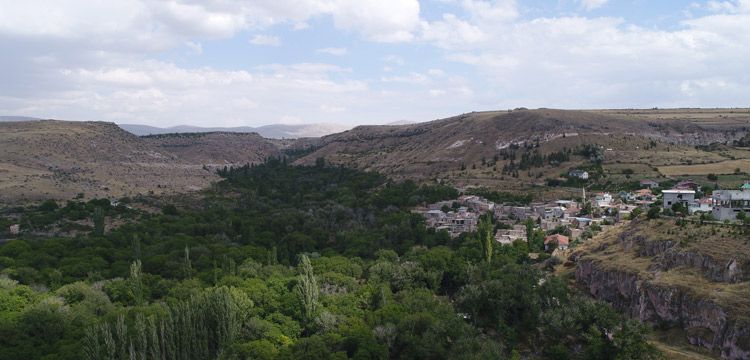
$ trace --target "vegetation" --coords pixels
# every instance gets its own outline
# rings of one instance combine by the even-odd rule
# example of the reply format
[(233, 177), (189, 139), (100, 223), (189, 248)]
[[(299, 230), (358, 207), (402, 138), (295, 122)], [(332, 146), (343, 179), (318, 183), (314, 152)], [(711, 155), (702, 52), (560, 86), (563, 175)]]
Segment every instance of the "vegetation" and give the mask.
[[(456, 197), (455, 190), (441, 186), (418, 186), (412, 182), (391, 183), (380, 175), (320, 164), (309, 167), (288, 166), (283, 160), (271, 160), (262, 165), (222, 170), (224, 180), (198, 198), (182, 199), (156, 213), (128, 210), (127, 224), (117, 227), (94, 227), (64, 238), (30, 233), (0, 246), (0, 358), (113, 359), (351, 359), (517, 358), (522, 353), (532, 357), (591, 359), (643, 359), (655, 356), (655, 350), (645, 342), (643, 325), (623, 319), (608, 305), (575, 295), (562, 281), (539, 270), (528, 256), (529, 247), (540, 247), (534, 242), (492, 247), (490, 219), (483, 220), (481, 231), (452, 239), (445, 233), (426, 229), (422, 218), (409, 212), (414, 205)], [(47, 209), (43, 217), (35, 209), (25, 216), (30, 227), (54, 226), (78, 205)], [(114, 211), (109, 205), (83, 205), (81, 219), (100, 217)]]

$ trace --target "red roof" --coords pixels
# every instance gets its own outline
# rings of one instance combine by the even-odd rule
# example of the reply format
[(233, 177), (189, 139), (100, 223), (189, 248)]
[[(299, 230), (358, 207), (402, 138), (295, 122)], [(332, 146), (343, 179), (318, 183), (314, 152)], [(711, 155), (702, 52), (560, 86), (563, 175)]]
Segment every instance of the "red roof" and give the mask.
[(545, 245), (553, 242), (558, 244), (559, 245), (563, 245), (567, 246), (569, 243), (569, 238), (566, 236), (559, 234), (555, 234), (546, 237), (544, 243)]

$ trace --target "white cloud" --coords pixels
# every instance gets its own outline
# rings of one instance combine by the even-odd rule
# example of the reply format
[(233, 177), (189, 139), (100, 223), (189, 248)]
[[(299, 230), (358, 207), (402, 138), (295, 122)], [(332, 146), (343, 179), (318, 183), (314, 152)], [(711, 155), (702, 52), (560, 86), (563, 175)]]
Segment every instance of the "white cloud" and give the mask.
[(197, 42), (189, 41), (185, 41), (185, 46), (190, 49), (193, 53), (197, 55), (201, 55), (203, 52), (202, 44)]
[(346, 48), (340, 47), (328, 47), (324, 48), (321, 48), (316, 50), (316, 52), (321, 53), (328, 54), (334, 56), (342, 56), (347, 54), (348, 52)]
[(416, 0), (363, 0), (353, 1), (341, 0), (336, 3), (332, 12), (335, 23), (339, 28), (357, 30), (370, 39), (379, 42), (397, 42), (410, 41), (415, 37), (413, 33), (419, 25), (420, 3)]
[(281, 41), (279, 37), (275, 36), (256, 34), (249, 41), (250, 43), (255, 45), (270, 46), (281, 46)]
[(608, 0), (580, 0), (580, 2), (584, 9), (588, 11), (590, 11), (601, 7), (605, 5), (610, 1)]
[(429, 22), (422, 22), (422, 40), (433, 43), (445, 48), (451, 48), (469, 46), (485, 39), (485, 35), (483, 31), (476, 26), (458, 18), (452, 14), (444, 14), (441, 21)]
[(715, 12), (738, 13), (750, 13), (750, 0), (732, 0), (728, 1), (708, 1), (706, 6), (708, 10)]

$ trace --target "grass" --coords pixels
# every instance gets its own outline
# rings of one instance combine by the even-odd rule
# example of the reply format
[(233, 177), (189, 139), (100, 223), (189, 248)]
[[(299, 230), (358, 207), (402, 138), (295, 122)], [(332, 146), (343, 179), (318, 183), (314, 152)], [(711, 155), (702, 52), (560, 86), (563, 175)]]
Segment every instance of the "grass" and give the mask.
[(736, 160), (729, 160), (718, 162), (703, 164), (685, 165), (663, 166), (659, 167), (659, 172), (667, 176), (690, 175), (724, 174), (734, 174), (736, 169), (739, 169), (743, 172), (750, 172), (750, 159), (738, 159)]

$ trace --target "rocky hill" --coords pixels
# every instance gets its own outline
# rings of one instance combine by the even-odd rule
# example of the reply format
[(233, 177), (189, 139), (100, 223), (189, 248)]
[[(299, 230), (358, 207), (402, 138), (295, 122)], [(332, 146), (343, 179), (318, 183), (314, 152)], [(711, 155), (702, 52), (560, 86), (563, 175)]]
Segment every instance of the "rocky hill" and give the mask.
[(0, 201), (9, 202), (49, 198), (69, 199), (81, 193), (86, 197), (118, 196), (130, 196), (138, 194), (182, 192), (201, 189), (217, 179), (211, 167), (262, 161), (265, 157), (278, 154), (284, 142), (271, 142), (255, 134), (204, 134), (197, 136), (165, 136), (142, 138), (127, 132), (112, 123), (52, 121), (46, 120), (25, 122), (0, 122)]
[(317, 150), (298, 162), (310, 164), (321, 156), (329, 162), (384, 172), (392, 176), (421, 179), (448, 179), (460, 185), (486, 185), (498, 187), (527, 187), (569, 168), (585, 164), (585, 159), (573, 156), (565, 166), (542, 166), (532, 169), (523, 169), (511, 179), (502, 169), (510, 164), (509, 153), (515, 153), (517, 164), (523, 154), (537, 152), (544, 155), (565, 149), (571, 149), (593, 143), (606, 151), (605, 164), (635, 164), (636, 173), (640, 167), (645, 176), (658, 175), (652, 168), (659, 166), (719, 162), (728, 158), (714, 152), (698, 150), (694, 146), (718, 142), (725, 143), (740, 139), (750, 130), (750, 110), (738, 110), (729, 117), (723, 112), (704, 112), (681, 110), (682, 117), (657, 110), (631, 111), (624, 110), (578, 111), (539, 109), (469, 113), (446, 119), (424, 123), (394, 126), (360, 126), (348, 131), (323, 137)]
[(262, 162), (269, 156), (277, 156), (281, 154), (280, 150), (288, 146), (294, 141), (288, 140), (273, 140), (267, 139), (256, 133), (211, 132), (209, 133), (180, 133), (145, 136), (140, 138), (142, 142), (161, 152), (174, 155), (180, 162), (190, 164), (202, 164), (211, 168), (230, 166), (236, 164), (257, 163)]
[(663, 331), (675, 327), (691, 344), (702, 346), (727, 359), (750, 359), (750, 236), (741, 229), (726, 225), (676, 224), (674, 220), (663, 219), (648, 221), (642, 220), (619, 226), (602, 234), (578, 249), (570, 258), (576, 262), (576, 279), (592, 296), (609, 302), (631, 316), (653, 324)]

